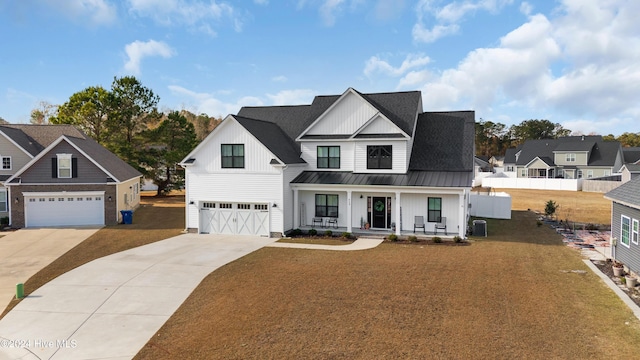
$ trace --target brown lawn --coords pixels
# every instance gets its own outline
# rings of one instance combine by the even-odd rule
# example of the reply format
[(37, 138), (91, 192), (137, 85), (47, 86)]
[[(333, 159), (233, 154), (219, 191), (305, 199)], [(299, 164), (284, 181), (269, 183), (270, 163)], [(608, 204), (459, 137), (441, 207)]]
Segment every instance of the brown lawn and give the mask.
[[(101, 257), (178, 235), (185, 228), (184, 203), (184, 195), (180, 193), (163, 197), (153, 197), (154, 193), (143, 193), (141, 200), (141, 207), (134, 212), (132, 224), (108, 226), (103, 228), (87, 239), (73, 248), (27, 280), (24, 285), (26, 295), (27, 295), (58, 276), (79, 266)], [(0, 317), (1, 318), (20, 301), (13, 299)]]
[(558, 219), (564, 220), (568, 219), (572, 222), (603, 224), (610, 225), (611, 221), (611, 201), (604, 198), (602, 193), (594, 193), (586, 192), (543, 190), (521, 189), (493, 189), (498, 192), (505, 192), (511, 195), (512, 199), (512, 210), (525, 210), (529, 209), (543, 213), (547, 202), (551, 200), (555, 201), (560, 206), (557, 211)]
[[(347, 252), (270, 248), (264, 248), (227, 265), (210, 274), (178, 310), (138, 354), (135, 359), (426, 359), (430, 358), (453, 359), (600, 359), (637, 357), (640, 340), (640, 323), (626, 306), (585, 266), (577, 252), (565, 246), (549, 227), (536, 227), (534, 214), (527, 212), (515, 212), (512, 220), (488, 220), (489, 238), (478, 239), (470, 246), (449, 246), (384, 243), (373, 250)], [(568, 270), (587, 270), (583, 275)]]

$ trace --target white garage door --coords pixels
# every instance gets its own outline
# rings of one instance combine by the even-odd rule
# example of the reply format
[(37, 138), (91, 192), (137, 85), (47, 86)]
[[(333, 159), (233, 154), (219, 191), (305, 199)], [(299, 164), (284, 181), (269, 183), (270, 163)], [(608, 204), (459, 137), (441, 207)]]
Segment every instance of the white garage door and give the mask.
[(269, 236), (269, 209), (268, 204), (244, 203), (232, 203), (202, 202), (200, 208), (200, 233), (217, 234), (235, 234), (250, 235)]
[(62, 226), (97, 225), (104, 225), (104, 192), (59, 192), (55, 193), (24, 193), (25, 205), (25, 227)]

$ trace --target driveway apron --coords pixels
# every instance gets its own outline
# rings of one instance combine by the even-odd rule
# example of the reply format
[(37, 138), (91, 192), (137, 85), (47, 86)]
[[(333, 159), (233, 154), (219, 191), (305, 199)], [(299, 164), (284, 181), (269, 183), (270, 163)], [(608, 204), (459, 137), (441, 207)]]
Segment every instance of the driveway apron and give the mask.
[(60, 276), (34, 292), (20, 303), (0, 321), (0, 359), (132, 359), (136, 354), (179, 307), (205, 276), (220, 267), (275, 241), (271, 238), (230, 235), (209, 235), (186, 234), (129, 250), (95, 260)]
[(17, 231), (2, 233), (6, 236), (0, 237), (0, 302), (1, 312), (15, 296), (17, 283), (23, 283), (36, 273), (66, 252), (95, 233), (99, 228), (88, 228), (53, 228), (21, 229)]

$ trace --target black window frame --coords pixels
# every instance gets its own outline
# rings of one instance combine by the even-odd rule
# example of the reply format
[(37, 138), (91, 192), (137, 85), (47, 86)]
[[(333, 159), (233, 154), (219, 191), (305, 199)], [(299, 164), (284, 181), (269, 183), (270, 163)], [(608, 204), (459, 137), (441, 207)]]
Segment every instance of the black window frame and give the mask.
[[(317, 146), (317, 169), (340, 169), (340, 161), (341, 153), (340, 146)], [(320, 156), (321, 149), (326, 149), (327, 156)], [(333, 150), (337, 149), (337, 156), (331, 156), (331, 152), (332, 148)], [(326, 160), (326, 164), (321, 164), (321, 160)]]
[(442, 215), (442, 197), (428, 197), (428, 207), (427, 211), (428, 217), (428, 222), (440, 222)]
[[(339, 214), (339, 195), (335, 194), (315, 194), (315, 217), (323, 217), (338, 218)], [(329, 205), (329, 199), (335, 199), (335, 205)], [(318, 201), (323, 200), (324, 201)]]
[(367, 169), (392, 169), (393, 164), (392, 159), (392, 145), (367, 145)]
[[(231, 169), (236, 168), (245, 168), (245, 160), (244, 162), (245, 157), (244, 144), (221, 144), (221, 168), (227, 168)], [(225, 155), (225, 147), (231, 147), (231, 155)], [(238, 149), (242, 149), (242, 155), (237, 155)], [(227, 164), (230, 160), (231, 164)]]

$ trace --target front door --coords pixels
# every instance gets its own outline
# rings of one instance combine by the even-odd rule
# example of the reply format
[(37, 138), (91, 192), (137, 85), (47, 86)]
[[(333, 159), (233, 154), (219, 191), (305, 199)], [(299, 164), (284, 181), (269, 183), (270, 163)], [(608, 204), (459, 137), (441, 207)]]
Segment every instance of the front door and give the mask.
[(372, 222), (372, 228), (386, 228), (386, 197), (373, 197)]

